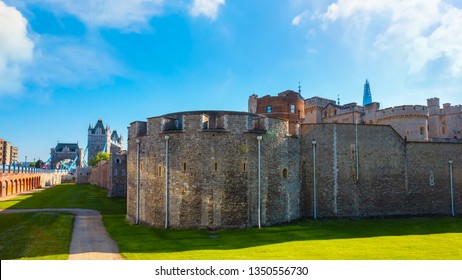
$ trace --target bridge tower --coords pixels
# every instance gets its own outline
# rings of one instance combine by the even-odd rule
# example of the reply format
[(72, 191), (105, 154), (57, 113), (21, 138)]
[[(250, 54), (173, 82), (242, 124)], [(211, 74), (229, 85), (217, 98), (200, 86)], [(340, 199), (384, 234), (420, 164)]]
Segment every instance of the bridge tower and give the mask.
[(93, 128), (90, 123), (88, 130), (88, 155), (87, 162), (95, 158), (98, 153), (99, 152), (116, 153), (122, 150), (123, 144), (123, 137), (118, 135), (116, 129), (112, 133), (109, 125), (104, 126), (102, 119), (100, 117)]

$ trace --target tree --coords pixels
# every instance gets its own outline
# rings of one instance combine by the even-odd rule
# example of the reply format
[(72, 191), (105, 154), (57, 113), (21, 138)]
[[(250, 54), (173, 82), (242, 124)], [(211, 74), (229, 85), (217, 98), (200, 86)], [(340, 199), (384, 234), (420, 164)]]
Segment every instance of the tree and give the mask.
[(93, 167), (97, 166), (98, 163), (103, 160), (108, 161), (110, 158), (110, 154), (106, 152), (98, 152), (98, 153), (93, 160), (92, 158), (89, 162), (89, 165)]
[(38, 168), (42, 168), (42, 167), (44, 163), (42, 160), (37, 160), (39, 161), (35, 162), (34, 167)]

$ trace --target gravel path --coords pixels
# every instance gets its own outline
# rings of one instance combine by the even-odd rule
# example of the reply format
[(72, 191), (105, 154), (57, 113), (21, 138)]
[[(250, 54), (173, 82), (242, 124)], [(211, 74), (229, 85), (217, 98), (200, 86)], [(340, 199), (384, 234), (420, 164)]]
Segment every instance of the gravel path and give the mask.
[(87, 209), (67, 208), (44, 208), (42, 209), (0, 209), (0, 214), (34, 212), (48, 212), (52, 211), (67, 212), (73, 213), (75, 217), (74, 225), (70, 247), (68, 260), (120, 260), (124, 259), (120, 253), (118, 246), (110, 237), (105, 228), (99, 211)]

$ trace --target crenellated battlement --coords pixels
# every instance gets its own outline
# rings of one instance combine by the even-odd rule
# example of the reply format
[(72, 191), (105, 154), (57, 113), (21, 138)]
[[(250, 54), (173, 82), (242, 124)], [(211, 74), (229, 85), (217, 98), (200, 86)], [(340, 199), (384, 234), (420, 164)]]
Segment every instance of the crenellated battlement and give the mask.
[(191, 112), (179, 112), (156, 117), (148, 118), (147, 122), (139, 121), (131, 123), (129, 130), (129, 138), (135, 137), (139, 137), (147, 135), (155, 135), (161, 133), (186, 133), (209, 132), (220, 133), (220, 132), (237, 134), (250, 132), (263, 133), (275, 129), (280, 130), (281, 125), (286, 127), (286, 134), (298, 135), (298, 127), (295, 123), (289, 126), (289, 121), (282, 119), (274, 118), (250, 113), (226, 111), (193, 111)]
[(309, 98), (304, 100), (305, 108), (312, 107), (324, 107), (328, 105), (329, 104), (335, 104), (337, 103), (333, 100), (328, 99), (315, 96), (316, 97)]
[(420, 116), (424, 118), (428, 118), (429, 111), (427, 106), (419, 105), (404, 105), (400, 106), (397, 106), (391, 107), (376, 111), (376, 117), (379, 118), (395, 117), (406, 116)]
[(439, 98), (435, 97), (433, 98), (431, 98), (427, 99), (427, 103), (428, 107), (433, 107), (435, 106), (439, 108), (440, 106), (440, 102)]
[(443, 108), (441, 109), (441, 113), (444, 114), (454, 114), (461, 113), (462, 111), (462, 105), (459, 105), (451, 106), (451, 103), (445, 103), (444, 105), (443, 103)]

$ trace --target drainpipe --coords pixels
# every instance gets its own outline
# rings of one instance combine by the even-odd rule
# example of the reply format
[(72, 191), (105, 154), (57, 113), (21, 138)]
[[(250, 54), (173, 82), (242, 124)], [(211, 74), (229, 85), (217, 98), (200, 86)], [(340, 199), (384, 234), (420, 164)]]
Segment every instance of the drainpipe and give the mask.
[(165, 180), (165, 206), (165, 229), (169, 228), (168, 227), (169, 207), (169, 160), (168, 156), (169, 138), (171, 138), (167, 135), (168, 136), (165, 136), (166, 143), (165, 150), (166, 163)]
[(137, 151), (136, 168), (137, 172), (136, 179), (136, 219), (135, 224), (139, 224), (139, 213), (140, 189), (139, 191), (140, 187), (140, 139), (138, 138), (136, 139), (137, 147)]
[(261, 144), (262, 136), (257, 136), (258, 144), (258, 227), (261, 228)]
[(455, 216), (454, 207), (454, 202), (453, 185), (453, 175), (452, 171), (453, 167), (453, 161), (451, 160), (449, 160), (450, 172), (450, 184), (451, 202), (451, 206), (452, 214), (453, 218)]
[(356, 121), (355, 122), (355, 138), (356, 136), (355, 143), (355, 148), (356, 166), (356, 182), (360, 181), (359, 180), (359, 166), (358, 149), (358, 125)]
[(316, 188), (316, 145), (317, 143), (315, 139), (312, 140), (313, 159), (313, 206), (314, 220), (316, 220), (317, 216), (317, 207)]

